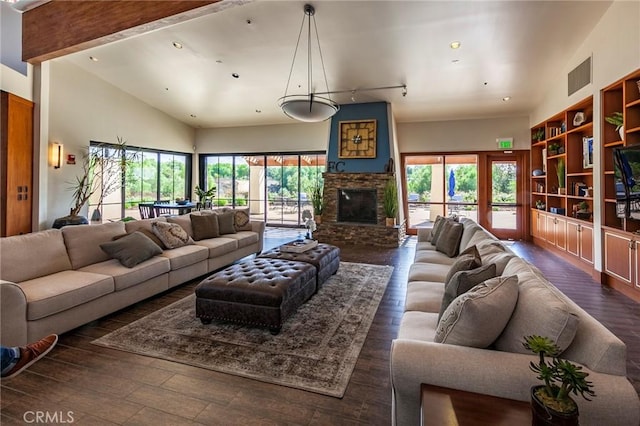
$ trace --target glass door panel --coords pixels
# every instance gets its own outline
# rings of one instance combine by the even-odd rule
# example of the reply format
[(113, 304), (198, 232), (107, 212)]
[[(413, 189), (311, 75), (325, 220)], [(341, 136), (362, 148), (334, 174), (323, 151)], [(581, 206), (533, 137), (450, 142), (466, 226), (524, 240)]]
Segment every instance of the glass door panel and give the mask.
[(489, 186), (488, 191), (489, 198), (487, 216), (489, 222), (485, 225), (489, 231), (501, 239), (522, 239), (522, 229), (522, 192), (519, 186), (518, 172), (519, 164), (516, 155), (490, 155), (488, 159), (488, 182)]

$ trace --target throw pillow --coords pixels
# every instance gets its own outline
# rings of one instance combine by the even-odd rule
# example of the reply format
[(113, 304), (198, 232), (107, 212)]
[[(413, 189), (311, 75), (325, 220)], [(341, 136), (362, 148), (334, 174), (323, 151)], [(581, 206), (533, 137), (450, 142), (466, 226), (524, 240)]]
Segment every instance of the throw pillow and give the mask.
[(177, 223), (159, 222), (154, 222), (152, 225), (152, 231), (163, 243), (168, 249), (172, 249), (184, 246), (184, 245), (193, 244), (193, 240), (181, 226)]
[(166, 250), (166, 246), (164, 246), (163, 242), (153, 233), (151, 229), (142, 228), (137, 231), (142, 233), (149, 238), (161, 248)]
[(249, 208), (244, 208), (240, 209), (233, 209), (234, 215), (234, 226), (236, 231), (252, 231), (252, 226), (250, 220)]
[(439, 314), (438, 321), (439, 322), (445, 310), (452, 302), (455, 298), (465, 293), (477, 285), (496, 276), (496, 266), (493, 264), (489, 264), (467, 271), (460, 271), (453, 275), (450, 281), (445, 283), (445, 290)]
[(562, 352), (570, 345), (574, 338), (578, 327), (579, 319), (573, 311), (572, 307), (565, 299), (564, 295), (545, 279), (533, 272), (524, 270), (518, 273), (519, 283), (519, 301), (506, 327), (495, 343), (496, 350), (518, 353), (531, 353), (522, 346), (523, 336), (537, 335), (549, 337), (558, 345)]
[(474, 245), (470, 248), (471, 254), (460, 255), (451, 267), (444, 280), (445, 283), (449, 282), (455, 273), (462, 271), (474, 269), (482, 265), (480, 257)]
[(140, 232), (137, 231), (131, 234), (128, 234), (114, 241), (100, 244), (100, 248), (112, 258), (119, 260), (122, 265), (131, 268), (140, 263), (151, 258), (155, 255), (162, 254), (162, 249), (149, 238)]
[(233, 211), (229, 211), (227, 212), (221, 213), (217, 215), (218, 222), (219, 226), (219, 231), (221, 235), (227, 234), (231, 234), (236, 233), (234, 225), (234, 216), (235, 216)]
[(459, 250), (460, 242), (464, 228), (462, 223), (457, 222), (450, 220), (446, 220), (443, 225), (439, 236), (436, 243), (436, 250), (445, 254), (449, 257), (453, 257), (457, 255)]
[(433, 237), (436, 231), (443, 224), (441, 223), (444, 219), (444, 217), (437, 215), (427, 241), (432, 242), (433, 241)]
[(518, 276), (509, 277), (496, 277), (476, 286), (471, 290), (456, 298), (445, 311), (436, 329), (435, 342), (480, 348), (485, 348), (489, 346), (498, 338), (508, 322), (516, 305), (518, 298)]
[(193, 239), (197, 241), (210, 238), (215, 238), (220, 236), (218, 220), (218, 215), (208, 214), (206, 215), (190, 215), (194, 235)]
[(439, 215), (436, 219), (436, 223), (434, 223), (434, 228), (433, 226), (432, 231), (431, 244), (435, 246), (437, 243), (437, 241), (442, 230), (444, 224), (448, 219), (444, 217), (440, 217), (440, 220), (438, 220)]

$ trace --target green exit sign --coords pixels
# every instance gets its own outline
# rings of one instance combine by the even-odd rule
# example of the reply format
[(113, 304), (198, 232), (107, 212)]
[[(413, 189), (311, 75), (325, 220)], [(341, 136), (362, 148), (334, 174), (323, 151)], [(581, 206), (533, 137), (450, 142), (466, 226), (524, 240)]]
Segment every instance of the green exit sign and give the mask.
[(504, 150), (505, 149), (512, 149), (513, 147), (513, 138), (498, 138), (497, 141), (498, 145), (498, 149)]

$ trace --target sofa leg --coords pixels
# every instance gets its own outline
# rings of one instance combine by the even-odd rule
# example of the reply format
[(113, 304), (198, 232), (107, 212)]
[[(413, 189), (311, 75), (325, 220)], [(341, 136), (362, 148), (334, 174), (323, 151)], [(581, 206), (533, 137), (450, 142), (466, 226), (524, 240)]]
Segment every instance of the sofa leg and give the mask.
[(276, 335), (280, 333), (281, 327), (270, 327), (269, 330), (272, 335)]
[(211, 323), (213, 319), (201, 318), (200, 317), (202, 324), (207, 325)]

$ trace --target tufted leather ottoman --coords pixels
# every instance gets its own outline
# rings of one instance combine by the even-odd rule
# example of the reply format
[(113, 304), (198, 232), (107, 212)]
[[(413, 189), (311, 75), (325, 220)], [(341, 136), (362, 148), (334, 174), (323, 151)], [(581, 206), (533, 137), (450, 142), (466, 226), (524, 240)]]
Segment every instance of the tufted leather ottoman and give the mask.
[(195, 290), (196, 296), (196, 315), (205, 325), (216, 319), (268, 327), (273, 335), (278, 333), (284, 321), (316, 292), (316, 268), (309, 264), (282, 259), (256, 258), (235, 264), (215, 273), (198, 284)]
[(336, 273), (339, 267), (340, 259), (340, 248), (329, 244), (320, 243), (315, 247), (302, 253), (283, 252), (278, 248), (274, 248), (263, 253), (258, 256), (260, 258), (284, 259), (308, 263), (314, 266), (317, 272), (317, 290), (319, 290), (326, 280), (332, 275)]

